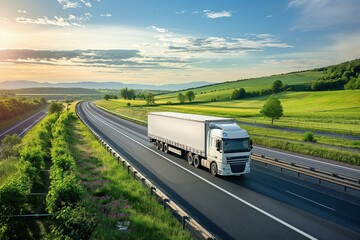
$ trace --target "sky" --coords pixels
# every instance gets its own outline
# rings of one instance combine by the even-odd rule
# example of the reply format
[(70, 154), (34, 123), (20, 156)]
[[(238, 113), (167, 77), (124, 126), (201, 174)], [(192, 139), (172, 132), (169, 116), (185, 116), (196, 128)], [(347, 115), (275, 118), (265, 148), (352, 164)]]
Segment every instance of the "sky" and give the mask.
[(0, 0), (0, 81), (27, 80), (46, 82), (114, 81), (125, 83), (155, 84), (186, 83), (196, 81), (222, 82), (316, 68), (336, 64), (353, 59), (360, 58), (360, 0), (166, 0)]

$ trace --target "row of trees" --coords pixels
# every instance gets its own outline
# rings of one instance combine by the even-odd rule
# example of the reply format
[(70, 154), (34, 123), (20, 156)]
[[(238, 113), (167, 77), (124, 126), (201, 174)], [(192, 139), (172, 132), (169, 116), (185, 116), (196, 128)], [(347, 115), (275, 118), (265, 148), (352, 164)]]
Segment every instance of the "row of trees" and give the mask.
[(192, 91), (187, 91), (185, 94), (185, 95), (181, 93), (178, 94), (178, 97), (177, 97), (180, 103), (184, 103), (186, 100), (190, 102), (194, 101), (195, 99), (195, 93)]
[(26, 112), (37, 109), (38, 108), (46, 105), (46, 100), (45, 98), (35, 99), (20, 97), (22, 98), (1, 98), (0, 101), (0, 120), (8, 120), (13, 118)]
[(22, 146), (21, 150), (19, 152), (16, 144), (20, 141), (17, 136), (9, 136), (4, 138), (3, 142), (6, 146), (7, 150), (2, 153), (2, 157), (12, 158), (13, 157), (19, 158), (20, 163), (17, 166), (18, 170), (16, 174), (5, 182), (0, 188), (0, 217), (0, 239), (9, 239), (20, 238), (18, 230), (24, 227), (24, 223), (9, 216), (32, 212), (38, 206), (32, 206), (33, 200), (29, 200), (29, 193), (34, 186), (39, 186), (42, 184), (40, 180), (40, 171), (44, 166), (45, 161), (49, 160), (50, 156), (49, 146), (51, 146), (51, 127), (57, 119), (58, 114), (54, 114), (48, 117), (41, 123), (41, 127), (34, 133), (32, 139)]
[(349, 61), (344, 63), (321, 69), (325, 72), (325, 76), (319, 78), (311, 84), (311, 89), (315, 91), (329, 90), (346, 89), (360, 89), (360, 58), (355, 60)]
[(263, 89), (260, 91), (256, 91), (246, 92), (246, 90), (244, 88), (236, 89), (233, 91), (230, 98), (234, 100), (260, 96), (269, 95), (274, 93), (278, 93), (283, 91), (287, 89), (288, 86), (284, 86), (282, 82), (283, 81), (277, 80), (273, 82), (271, 89)]

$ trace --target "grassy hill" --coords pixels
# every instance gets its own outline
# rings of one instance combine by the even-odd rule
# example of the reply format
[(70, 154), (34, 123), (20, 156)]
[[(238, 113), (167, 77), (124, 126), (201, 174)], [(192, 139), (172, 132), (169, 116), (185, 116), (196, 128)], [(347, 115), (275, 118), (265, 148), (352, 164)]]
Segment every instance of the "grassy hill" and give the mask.
[[(210, 101), (216, 99), (217, 101), (230, 100), (230, 96), (234, 89), (244, 88), (246, 92), (266, 90), (266, 89), (270, 89), (274, 81), (279, 80), (285, 85), (294, 85), (309, 84), (313, 81), (324, 75), (323, 71), (319, 71), (311, 70), (313, 71), (308, 71), (276, 75), (265, 77), (255, 78), (222, 83), (203, 87), (197, 88), (192, 89), (196, 95), (195, 101)], [(170, 102), (178, 102), (177, 96), (180, 92), (184, 94), (187, 90), (183, 91), (179, 91), (166, 94), (156, 96), (156, 100), (163, 103)]]

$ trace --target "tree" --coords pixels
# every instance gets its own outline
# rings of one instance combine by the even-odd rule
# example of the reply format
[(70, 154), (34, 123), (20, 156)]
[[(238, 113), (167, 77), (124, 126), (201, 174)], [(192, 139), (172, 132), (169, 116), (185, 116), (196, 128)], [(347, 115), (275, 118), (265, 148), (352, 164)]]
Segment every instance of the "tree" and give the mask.
[(120, 97), (126, 100), (127, 98), (128, 100), (128, 88), (127, 87), (122, 89), (121, 89), (120, 93)]
[(273, 125), (274, 119), (278, 119), (283, 116), (283, 109), (280, 100), (279, 100), (274, 96), (272, 95), (267, 99), (260, 112), (260, 114), (265, 115), (263, 116), (271, 118)]
[(1, 146), (0, 157), (8, 159), (8, 158), (17, 156), (18, 154), (18, 150), (16, 147), (20, 142), (21, 140), (16, 133), (12, 135), (6, 135), (4, 139), (0, 142), (2, 142)]
[(155, 104), (155, 98), (153, 94), (151, 93), (149, 93), (146, 97), (147, 105), (150, 105)]
[(235, 89), (232, 93), (231, 95), (231, 99), (234, 100), (239, 99), (240, 91), (237, 89)]
[(110, 96), (109, 94), (105, 94), (103, 98), (108, 101), (111, 97)]
[(192, 91), (188, 91), (188, 93), (187, 91), (185, 95), (189, 102), (192, 102), (195, 98), (195, 93)]
[(186, 96), (184, 94), (180, 93), (178, 95), (178, 99), (180, 103), (184, 103), (186, 100)]
[(278, 80), (277, 80), (273, 82), (272, 89), (273, 93), (278, 93), (282, 91), (282, 87), (283, 85), (282, 81)]
[(49, 115), (53, 113), (58, 113), (62, 112), (63, 108), (64, 110), (64, 106), (63, 104), (58, 102), (52, 101), (49, 107)]
[(242, 99), (246, 97), (246, 92), (244, 88), (240, 88), (239, 91), (239, 99)]

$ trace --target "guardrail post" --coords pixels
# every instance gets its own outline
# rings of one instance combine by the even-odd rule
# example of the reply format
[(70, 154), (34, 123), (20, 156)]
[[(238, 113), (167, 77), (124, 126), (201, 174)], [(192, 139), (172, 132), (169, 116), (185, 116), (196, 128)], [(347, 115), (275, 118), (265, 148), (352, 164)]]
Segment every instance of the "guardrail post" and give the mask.
[(153, 191), (157, 189), (153, 186), (151, 186), (150, 189), (150, 195), (153, 196)]
[(182, 216), (182, 228), (185, 229), (186, 220), (189, 220), (189, 217), (187, 216)]
[(134, 179), (136, 179), (136, 175), (137, 171), (134, 171), (133, 174)]
[(169, 199), (165, 198), (167, 199), (163, 199), (163, 203), (164, 211), (166, 211), (166, 203), (169, 202)]
[(127, 169), (128, 174), (130, 174), (130, 170), (131, 166), (129, 165), (128, 164)]

